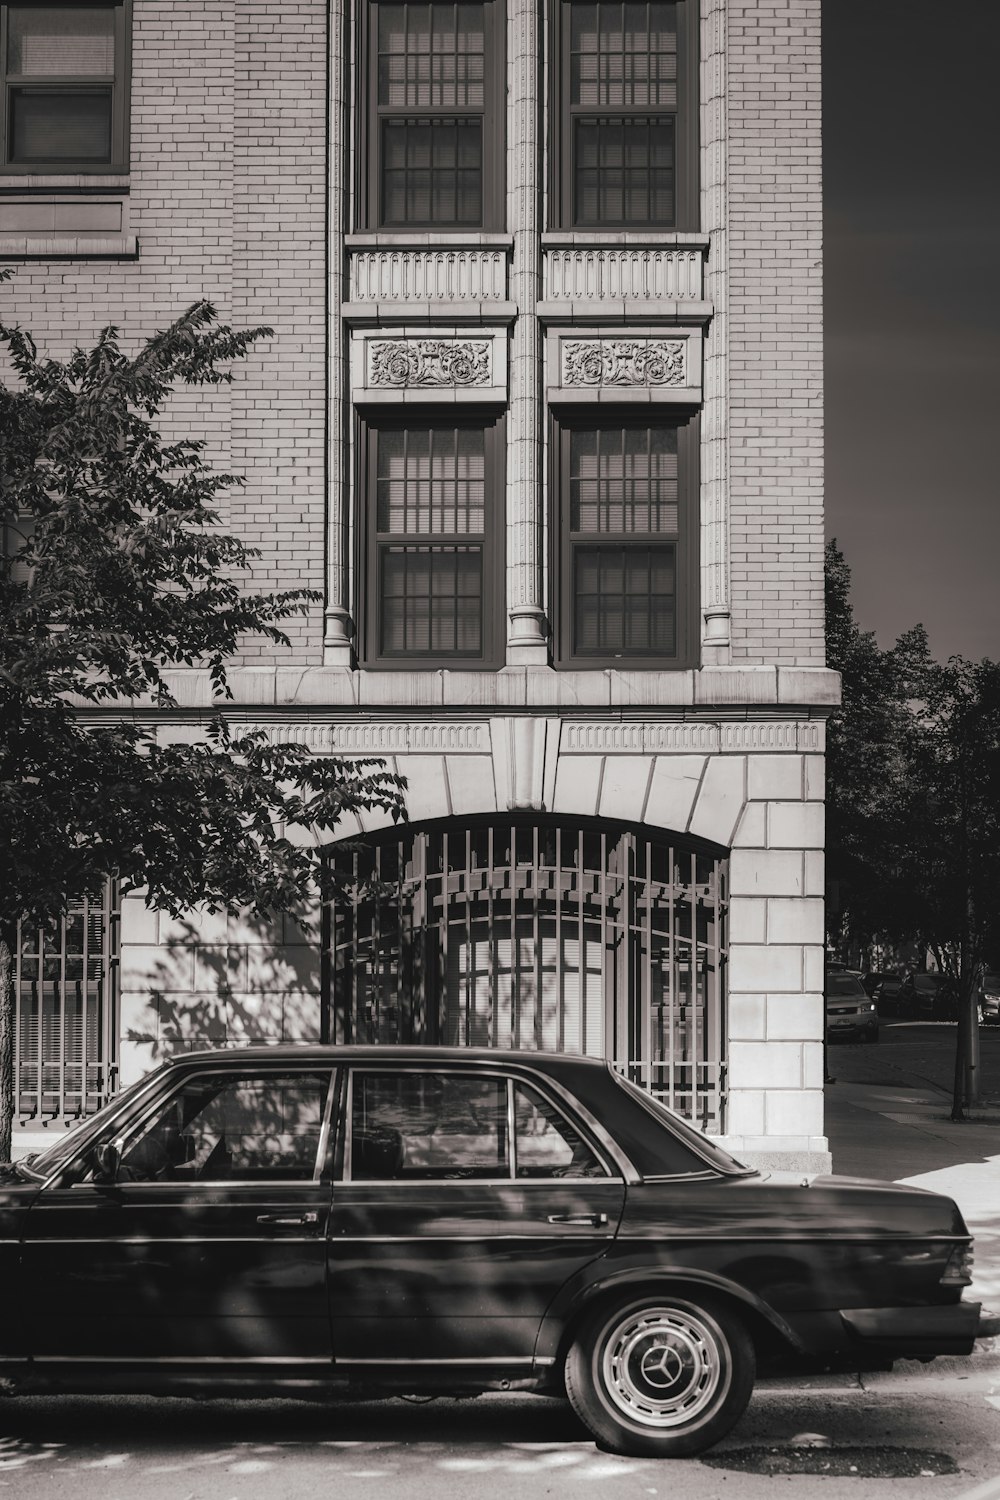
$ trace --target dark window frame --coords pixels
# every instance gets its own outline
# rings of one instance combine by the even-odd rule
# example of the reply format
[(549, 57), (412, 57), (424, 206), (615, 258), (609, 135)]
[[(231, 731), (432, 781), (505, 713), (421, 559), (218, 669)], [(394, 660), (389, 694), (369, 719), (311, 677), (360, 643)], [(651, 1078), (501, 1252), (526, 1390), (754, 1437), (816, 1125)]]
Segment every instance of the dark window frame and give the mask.
[[(359, 664), (365, 668), (387, 670), (493, 670), (503, 666), (505, 631), (505, 412), (491, 406), (443, 409), (429, 403), (426, 411), (416, 406), (358, 410), (356, 421), (356, 555), (357, 601), (355, 616), (359, 625)], [(377, 444), (379, 431), (386, 428), (428, 429), (482, 428), (485, 436), (484, 529), (482, 535), (482, 637), (480, 653), (406, 652), (393, 653), (381, 651), (380, 550), (391, 542), (380, 539), (377, 523)], [(415, 533), (410, 537), (400, 536), (393, 545), (467, 545), (474, 538), (460, 533)]]
[[(553, 665), (558, 669), (682, 670), (698, 665), (700, 655), (699, 452), (700, 419), (698, 410), (650, 407), (638, 408), (610, 403), (550, 412), (549, 452), (550, 534), (549, 558), (553, 600)], [(637, 652), (606, 654), (576, 652), (574, 645), (574, 605), (573, 564), (576, 548), (598, 545), (597, 535), (576, 542), (570, 529), (570, 438), (573, 430), (606, 427), (646, 429), (659, 426), (676, 428), (678, 452), (678, 529), (676, 545), (676, 652), (672, 655)], [(653, 533), (605, 533), (609, 543), (639, 550), (649, 547)]]
[[(15, 175), (59, 175), (99, 177), (127, 173), (129, 169), (132, 8), (132, 0), (82, 0), (58, 0), (55, 6), (33, 5), (22, 0), (18, 3), (0, 3), (0, 172)], [(54, 76), (50, 75), (15, 75), (8, 72), (9, 12), (13, 9), (46, 9), (50, 8), (83, 9), (89, 8), (108, 9), (114, 11), (115, 74), (99, 78), (95, 75)], [(111, 149), (109, 161), (98, 163), (55, 159), (17, 163), (10, 159), (12, 129), (13, 91), (22, 87), (57, 94), (69, 91), (87, 93), (111, 89)]]
[[(700, 225), (699, 137), (699, 16), (697, 0), (677, 0), (678, 103), (675, 115), (662, 108), (625, 106), (573, 107), (570, 102), (571, 27), (569, 21), (569, 7), (589, 0), (550, 0), (549, 121), (549, 229), (598, 233), (607, 228), (646, 234), (653, 230), (696, 231)], [(671, 118), (675, 120), (674, 149), (674, 216), (672, 222), (607, 220), (596, 223), (578, 223), (574, 206), (575, 189), (574, 120), (577, 113), (590, 117), (650, 119)]]
[[(364, 0), (365, 7), (358, 30), (357, 74), (359, 84), (356, 187), (357, 227), (361, 232), (384, 229), (390, 232), (426, 231), (479, 232), (502, 232), (505, 223), (506, 171), (506, 11), (500, 0), (484, 0), (486, 66), (484, 76), (484, 101), (482, 109), (427, 106), (380, 106), (378, 95), (378, 27), (379, 5), (393, 0)], [(482, 158), (481, 219), (479, 223), (432, 220), (384, 221), (382, 201), (382, 120), (482, 118)]]

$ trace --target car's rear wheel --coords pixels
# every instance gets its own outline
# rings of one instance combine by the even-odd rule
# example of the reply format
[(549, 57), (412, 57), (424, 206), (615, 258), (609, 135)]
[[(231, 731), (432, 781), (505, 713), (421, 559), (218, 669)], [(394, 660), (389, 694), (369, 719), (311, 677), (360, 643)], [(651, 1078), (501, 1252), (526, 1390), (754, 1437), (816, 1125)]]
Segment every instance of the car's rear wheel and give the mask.
[(601, 1445), (617, 1453), (659, 1457), (680, 1457), (700, 1453), (722, 1438), (735, 1425), (749, 1401), (755, 1378), (754, 1348), (746, 1329), (737, 1317), (710, 1298), (691, 1301), (665, 1292), (662, 1296), (646, 1296), (602, 1310), (586, 1324), (567, 1356), (565, 1375), (567, 1393), (574, 1410)]

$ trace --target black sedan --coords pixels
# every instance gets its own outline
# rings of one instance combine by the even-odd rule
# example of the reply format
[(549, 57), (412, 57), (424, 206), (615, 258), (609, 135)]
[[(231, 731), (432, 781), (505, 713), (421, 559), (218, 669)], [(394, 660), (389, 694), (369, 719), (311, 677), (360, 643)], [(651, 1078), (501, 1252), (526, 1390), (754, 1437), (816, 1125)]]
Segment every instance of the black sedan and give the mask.
[(899, 1007), (902, 1014), (918, 1018), (922, 1017), (935, 1020), (953, 1020), (957, 1018), (958, 1008), (958, 998), (956, 985), (948, 976), (934, 972), (919, 972), (907, 976), (902, 983), (899, 995)]
[(0, 1379), (6, 1392), (109, 1392), (238, 1395), (464, 1394), (509, 1389), (565, 1394), (598, 1441), (618, 1452), (669, 1456), (699, 1453), (731, 1429), (749, 1400), (758, 1366), (884, 1368), (894, 1357), (966, 1354), (991, 1326), (961, 1294), (970, 1279), (971, 1239), (955, 1203), (931, 1192), (854, 1179), (778, 1180), (745, 1167), (602, 1062), (572, 1056), (444, 1048), (274, 1047), (187, 1055), (165, 1065), (32, 1159), (2, 1170), (0, 1244), (6, 1310), (0, 1334)]

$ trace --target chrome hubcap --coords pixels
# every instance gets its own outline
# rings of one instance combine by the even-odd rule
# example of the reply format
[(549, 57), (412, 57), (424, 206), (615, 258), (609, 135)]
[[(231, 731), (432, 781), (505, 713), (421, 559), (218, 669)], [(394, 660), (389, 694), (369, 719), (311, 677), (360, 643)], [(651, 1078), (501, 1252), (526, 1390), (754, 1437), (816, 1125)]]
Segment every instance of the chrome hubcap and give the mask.
[(603, 1383), (613, 1403), (622, 1413), (648, 1427), (669, 1428), (690, 1424), (723, 1395), (730, 1378), (728, 1362), (724, 1357), (724, 1340), (712, 1321), (703, 1314), (669, 1306), (651, 1307), (627, 1316), (612, 1329), (604, 1345), (602, 1359)]

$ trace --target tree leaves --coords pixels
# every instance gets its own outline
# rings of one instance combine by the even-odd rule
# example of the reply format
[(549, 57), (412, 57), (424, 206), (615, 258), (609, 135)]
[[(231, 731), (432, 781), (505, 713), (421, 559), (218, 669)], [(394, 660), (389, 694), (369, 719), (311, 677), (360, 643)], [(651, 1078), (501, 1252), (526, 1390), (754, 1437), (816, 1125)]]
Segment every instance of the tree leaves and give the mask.
[(227, 666), (247, 634), (287, 645), (282, 623), (317, 596), (307, 591), (250, 593), (244, 578), (257, 553), (220, 529), (217, 499), (242, 480), (211, 467), (201, 437), (164, 438), (156, 423), (175, 388), (230, 381), (232, 369), (270, 329), (235, 330), (219, 324), (212, 306), (202, 301), (131, 356), (123, 351), (116, 328), (106, 328), (92, 349), (77, 349), (64, 361), (40, 357), (29, 333), (0, 325), (17, 383), (0, 388), (0, 490), (5, 542), (0, 564), (0, 855), (10, 876), (0, 890), (0, 922), (8, 929), (20, 916), (44, 921), (109, 873), (147, 890), (150, 903), (175, 912), (200, 903), (263, 913), (296, 905), (306, 885), (324, 877), (315, 839), (367, 808), (401, 818), (403, 782), (379, 762), (314, 757), (301, 746), (238, 731), (217, 714), (199, 744), (172, 739), (164, 713), (175, 707), (166, 673), (178, 666), (204, 670), (219, 701), (230, 696)]

